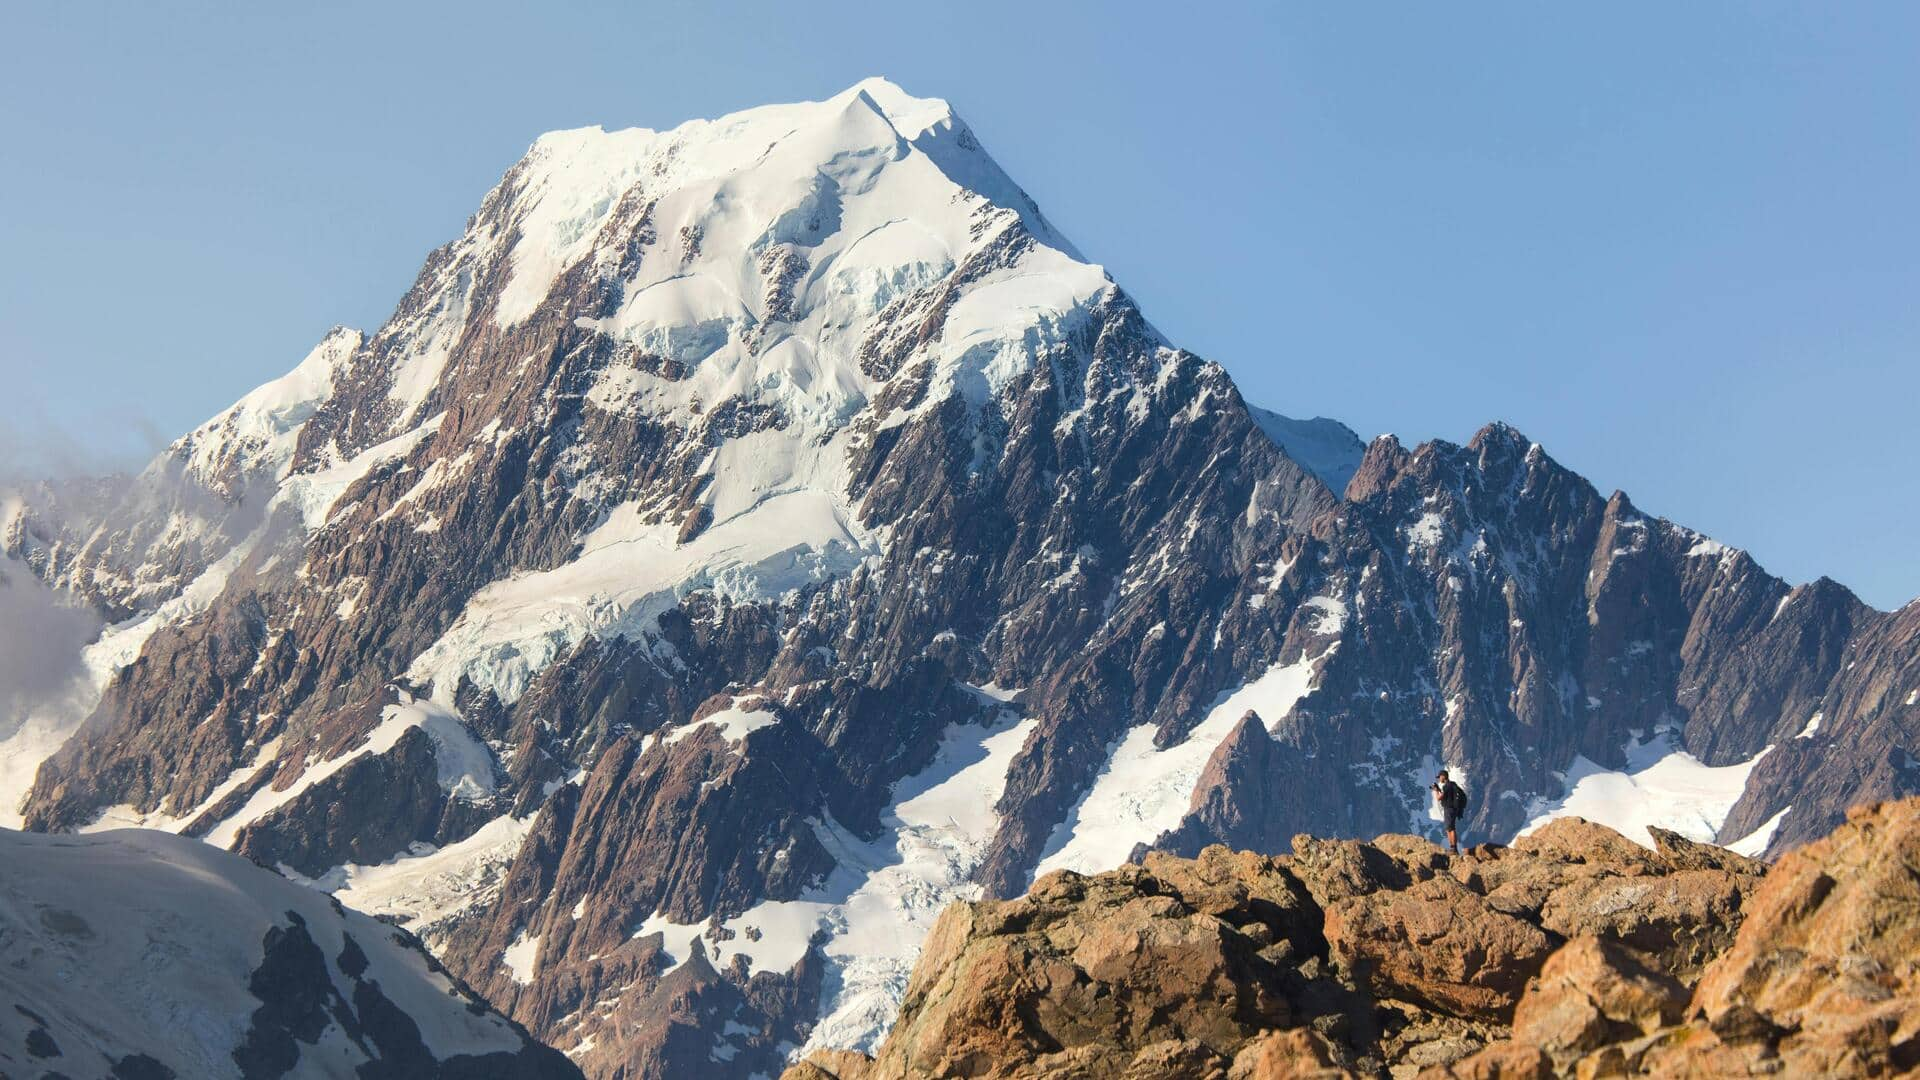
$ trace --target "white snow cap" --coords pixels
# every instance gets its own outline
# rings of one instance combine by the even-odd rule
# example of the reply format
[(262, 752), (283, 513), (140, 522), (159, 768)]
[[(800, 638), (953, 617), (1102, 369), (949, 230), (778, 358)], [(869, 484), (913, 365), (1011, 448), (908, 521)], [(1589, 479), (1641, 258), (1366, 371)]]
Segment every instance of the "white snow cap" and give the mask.
[[(609, 132), (597, 126), (551, 132), (538, 138), (510, 176), (519, 217), (511, 256), (513, 273), (494, 314), (499, 326), (508, 327), (532, 314), (562, 272), (593, 251), (600, 231), (630, 195), (656, 200), (654, 226), (668, 254), (688, 239), (707, 250), (756, 255), (775, 242), (810, 246), (839, 234), (841, 254), (895, 220), (883, 217), (856, 231), (840, 220), (846, 199), (876, 192), (883, 197), (863, 201), (894, 206), (910, 221), (925, 226), (914, 212), (952, 203), (956, 195), (969, 194), (1018, 213), (1034, 236), (1078, 259), (1077, 253), (1046, 223), (1031, 200), (985, 152), (945, 100), (913, 97), (885, 78), (874, 76), (824, 101), (758, 107), (711, 120), (693, 120), (665, 132), (636, 127)], [(752, 307), (756, 268), (750, 258), (741, 277), (721, 282), (738, 302)], [(643, 273), (634, 283), (644, 288), (686, 268), (677, 265)], [(936, 226), (934, 233), (951, 250), (965, 240)], [(957, 206), (953, 224), (965, 224), (969, 207)], [(914, 160), (905, 177), (888, 165)]]

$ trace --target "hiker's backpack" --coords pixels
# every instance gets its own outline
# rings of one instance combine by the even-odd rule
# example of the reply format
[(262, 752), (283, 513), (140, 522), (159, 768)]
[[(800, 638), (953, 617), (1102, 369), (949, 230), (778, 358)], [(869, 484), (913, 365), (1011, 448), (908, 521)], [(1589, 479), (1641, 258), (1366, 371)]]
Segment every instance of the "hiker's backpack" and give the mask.
[(1448, 810), (1456, 817), (1463, 816), (1467, 807), (1467, 797), (1463, 787), (1456, 782), (1450, 781), (1444, 794)]

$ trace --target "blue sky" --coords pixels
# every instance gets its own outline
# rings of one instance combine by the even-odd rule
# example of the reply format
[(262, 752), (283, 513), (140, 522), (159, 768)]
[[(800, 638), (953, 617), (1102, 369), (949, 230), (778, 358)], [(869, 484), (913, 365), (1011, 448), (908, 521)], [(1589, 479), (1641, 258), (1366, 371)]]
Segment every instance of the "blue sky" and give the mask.
[(1486, 420), (1509, 420), (1600, 487), (1744, 548), (1791, 581), (1829, 574), (1884, 608), (1920, 595), (1920, 489), (1913, 435), (1920, 399), (1920, 4), (1621, 4), (1574, 12), (1560, 5), (676, 4), (137, 5), (34, 2), (11, 6), (0, 57), (0, 384), (8, 388), (0, 451), (13, 465), (92, 467), (140, 455), (293, 364), (330, 325), (378, 326), (432, 248), (456, 235), (482, 194), (540, 131), (587, 124), (662, 126), (765, 102), (824, 97), (870, 73), (954, 102), (990, 150), (1090, 257), (1102, 262), (1172, 339), (1229, 367), (1251, 400), (1294, 415), (1333, 415), (1362, 432), (1463, 441)]

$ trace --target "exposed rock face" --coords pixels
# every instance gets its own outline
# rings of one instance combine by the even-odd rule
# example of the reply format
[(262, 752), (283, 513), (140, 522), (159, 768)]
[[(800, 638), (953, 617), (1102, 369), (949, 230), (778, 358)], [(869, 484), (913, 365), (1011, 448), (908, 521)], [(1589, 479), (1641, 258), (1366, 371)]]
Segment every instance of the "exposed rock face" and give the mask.
[(581, 1074), (564, 1056), (534, 1040), (443, 970), (412, 937), (207, 844), (150, 831), (119, 831), (80, 837), (47, 837), (0, 830), (0, 1021), (0, 1075), (139, 1078), (418, 1077), (469, 1080), (559, 1080)]
[[(1731, 843), (1763, 828), (1775, 853), (1834, 827), (1852, 801), (1914, 795), (1920, 773), (1907, 768), (1920, 714), (1905, 703), (1920, 675), (1920, 604), (1890, 614), (1868, 610), (1830, 580), (1790, 589), (1740, 552), (1638, 511), (1622, 493), (1605, 498), (1511, 428), (1494, 424), (1463, 447), (1437, 442), (1408, 451), (1386, 437), (1371, 445), (1333, 522), (1314, 531), (1326, 537), (1324, 609), (1342, 614), (1341, 647), (1325, 664), (1314, 692), (1286, 717), (1263, 716), (1282, 753), (1255, 753), (1244, 740), (1220, 752), (1280, 765), (1293, 780), (1284, 791), (1241, 796), (1260, 772), (1224, 761), (1208, 775), (1223, 796), (1196, 791), (1192, 817), (1176, 835), (1183, 850), (1214, 842), (1279, 851), (1294, 832), (1349, 836), (1399, 828), (1424, 814), (1431, 761), (1464, 769), (1475, 798), (1466, 822), (1469, 834), (1507, 839), (1539, 809), (1532, 793), (1557, 793), (1556, 776), (1578, 757), (1606, 769), (1629, 768), (1625, 748), (1657, 742), (1718, 767), (1759, 759), (1717, 835)], [(1354, 791), (1351, 799), (1320, 799), (1325, 790)]]
[[(1276, 959), (1304, 948), (1296, 939), (1311, 902), (1297, 882), (1273, 870), (1246, 879), (1205, 865), (1188, 878), (1197, 887), (1191, 900), (1147, 869), (1129, 868), (1088, 879), (1067, 872), (1045, 878), (1023, 899), (949, 908), (928, 941), (894, 1038), (902, 1069), (961, 1075), (985, 1073), (1004, 1063), (1041, 1060), (1062, 1047), (1087, 1047), (1111, 1040), (1111, 1051), (1075, 1054), (1063, 1067), (1096, 1071), (1125, 1068), (1140, 1052), (1162, 1053), (1167, 1044), (1234, 1048), (1262, 1027), (1288, 1026), (1295, 1009), (1274, 987), (1282, 976)], [(1239, 927), (1221, 916), (1239, 916)]]
[[(1371, 1074), (1541, 1078), (1564, 1075), (1891, 1075), (1920, 1065), (1920, 799), (1860, 810), (1835, 835), (1793, 852), (1770, 872), (1709, 844), (1669, 843), (1657, 855), (1587, 822), (1567, 821), (1524, 848), (1481, 847), (1451, 861), (1425, 840), (1388, 836), (1371, 843), (1298, 839), (1294, 856), (1267, 858), (1210, 847), (1192, 861), (1151, 853), (1142, 864), (1091, 877), (1048, 875), (1020, 900), (957, 905), (943, 916), (916, 969), (900, 1019), (876, 1056), (821, 1052), (787, 1071), (786, 1080), (898, 1080), (922, 1077), (1266, 1077)], [(1591, 926), (1569, 934), (1548, 925), (1541, 912), (1576, 907), (1595, 880), (1656, 884), (1669, 897), (1730, 889), (1739, 901), (1727, 912), (1694, 905), (1683, 914), (1706, 955), (1648, 951), (1635, 945), (1632, 924), (1590, 907)], [(1544, 898), (1515, 907), (1518, 893)]]
[(1536, 1049), (1554, 1063), (1562, 1063), (1605, 1045), (1647, 1035), (1680, 1021), (1688, 998), (1685, 988), (1676, 978), (1642, 964), (1630, 951), (1605, 938), (1583, 934), (1552, 954), (1535, 983), (1519, 998), (1513, 1021), (1513, 1043)]
[[(1744, 555), (1601, 494), (1507, 426), (1414, 449), (1249, 409), (1225, 371), (1166, 342), (1119, 287), (1077, 254), (946, 106), (871, 80), (826, 102), (774, 107), (663, 132), (557, 132), (536, 142), (374, 333), (334, 332), (304, 363), (172, 446), (134, 489), (0, 501), (0, 551), (118, 620), (87, 658), (99, 675), (21, 804), (29, 828), (72, 831), (111, 816), (206, 837), (416, 923), (449, 967), (600, 1076), (770, 1072), (809, 1038), (866, 1046), (891, 1019), (918, 944), (948, 900), (1017, 895), (1046, 869), (1106, 870), (1142, 844), (1190, 854), (1212, 843), (1281, 852), (1299, 831), (1350, 837), (1428, 828), (1426, 781), (1441, 760), (1468, 778), (1470, 837), (1506, 839), (1562, 797), (1570, 772), (1628, 766), (1628, 748), (1687, 750), (1712, 767), (1759, 763), (1697, 832), (1783, 849), (1826, 830), (1851, 801), (1920, 791), (1920, 607), (1875, 613), (1828, 581), (1791, 590)], [(1301, 877), (1367, 982), (1498, 1023), (1505, 993), (1557, 940), (1592, 930), (1693, 971), (1724, 942), (1687, 919), (1732, 910), (1746, 869), (1695, 855), (1633, 874), (1488, 868), (1478, 885), (1406, 860), (1404, 885), (1486, 921), (1492, 964), (1467, 972), (1393, 947), (1428, 933), (1420, 906), (1351, 906)]]
[[(1557, 954), (1546, 977), (1521, 999), (1511, 1043), (1496, 1045), (1454, 1066), (1455, 1075), (1719, 1075), (1870, 1076), (1906, 1074), (1920, 1065), (1920, 863), (1920, 799), (1857, 809), (1833, 835), (1793, 851), (1779, 862), (1745, 904), (1746, 917), (1734, 941), (1705, 968), (1689, 996), (1622, 956), (1607, 957), (1583, 940)], [(1523, 1046), (1540, 1048), (1546, 1058), (1525, 1069), (1513, 1068)]]
[(1493, 908), (1484, 897), (1448, 877), (1435, 876), (1393, 892), (1349, 898), (1327, 909), (1325, 932), (1335, 956), (1356, 972), (1356, 977), (1385, 995), (1408, 998), (1448, 1013), (1478, 1020), (1505, 1021), (1515, 996), (1550, 953), (1554, 940), (1543, 928)]

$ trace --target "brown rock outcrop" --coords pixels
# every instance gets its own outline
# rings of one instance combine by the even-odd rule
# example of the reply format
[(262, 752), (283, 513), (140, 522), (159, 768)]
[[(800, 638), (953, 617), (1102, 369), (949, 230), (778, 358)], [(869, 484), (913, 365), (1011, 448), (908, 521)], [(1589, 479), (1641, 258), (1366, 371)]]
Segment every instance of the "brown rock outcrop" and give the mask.
[(1351, 898), (1326, 911), (1326, 934), (1334, 955), (1380, 996), (1404, 999), (1465, 1018), (1503, 1022), (1510, 1017), (1514, 1001), (1553, 948), (1555, 937), (1539, 926), (1492, 908), (1484, 898), (1451, 878), (1435, 877), (1404, 890)]
[[(1071, 1076), (1086, 1071), (1175, 1075), (1176, 1065), (1223, 1073), (1232, 1055), (1263, 1029), (1293, 1026), (1297, 1014), (1283, 988), (1282, 965), (1318, 944), (1301, 938), (1306, 893), (1274, 860), (1233, 861), (1221, 851), (1175, 880), (1162, 879), (1148, 867), (1129, 867), (1090, 878), (1064, 871), (1043, 878), (1025, 898), (950, 907), (932, 930), (906, 995), (902, 1021), (870, 1076), (993, 1075), (1012, 1062)], [(1193, 887), (1192, 899), (1180, 891), (1176, 880)], [(1228, 869), (1245, 875), (1229, 883)]]
[[(1425, 839), (1389, 835), (1367, 842), (1296, 838), (1291, 856), (1267, 857), (1212, 847), (1190, 860), (1149, 852), (1139, 864), (1091, 877), (1062, 872), (1044, 877), (1024, 898), (953, 906), (942, 916), (920, 957), (897, 1024), (875, 1057), (818, 1055), (789, 1069), (786, 1080), (904, 1080), (937, 1077), (1214, 1077), (1222, 1080), (1347, 1075), (1548, 1076), (1633, 1048), (1642, 1057), (1688, 1015), (1688, 983), (1717, 958), (1722, 972), (1753, 947), (1733, 936), (1766, 873), (1764, 864), (1666, 833), (1649, 850), (1600, 825), (1566, 819), (1509, 847), (1483, 846), (1452, 860)], [(1730, 975), (1719, 975), (1728, 1006), (1710, 1018), (1736, 1047), (1775, 1036), (1779, 1018), (1740, 1025), (1758, 998)], [(1793, 924), (1809, 940), (1833, 941), (1831, 958), (1807, 961), (1808, 979), (1829, 978), (1862, 930)], [(1898, 964), (1890, 943), (1874, 962), (1888, 972)], [(1895, 861), (1878, 896), (1895, 897)], [(1765, 910), (1800, 911), (1784, 900)]]
[(1513, 1018), (1513, 1041), (1539, 1049), (1558, 1064), (1608, 1043), (1649, 1034), (1679, 1020), (1687, 1003), (1686, 989), (1676, 979), (1642, 964), (1620, 945), (1596, 936), (1582, 936), (1555, 952), (1531, 987), (1520, 997)]
[[(1879, 1076), (1911, 1074), (1920, 1064), (1920, 799), (1856, 809), (1838, 831), (1783, 858), (1745, 903), (1745, 919), (1728, 947), (1706, 966), (1689, 998), (1657, 971), (1637, 969), (1635, 959), (1595, 939), (1583, 938), (1560, 950), (1518, 1003), (1511, 1037), (1445, 1069), (1447, 1077), (1791, 1075), (1795, 1076)], [(1678, 864), (1743, 866), (1736, 855), (1656, 834), (1662, 857)]]

